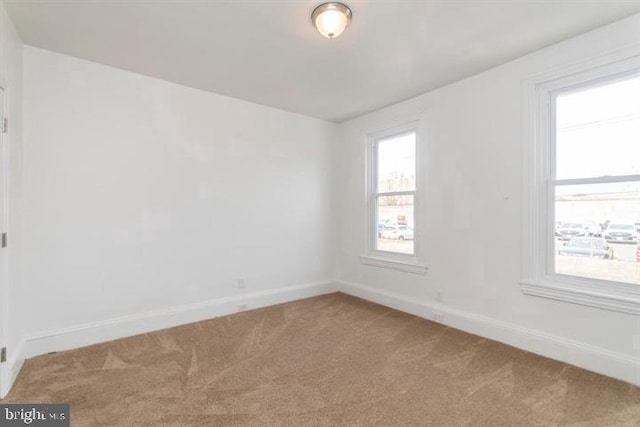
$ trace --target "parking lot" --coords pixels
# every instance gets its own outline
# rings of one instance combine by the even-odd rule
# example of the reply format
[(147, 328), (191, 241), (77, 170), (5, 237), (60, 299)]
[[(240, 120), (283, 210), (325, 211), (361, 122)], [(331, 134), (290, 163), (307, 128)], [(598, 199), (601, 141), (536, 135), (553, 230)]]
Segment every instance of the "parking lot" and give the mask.
[[(640, 262), (636, 262), (636, 244), (628, 243), (609, 243), (613, 250), (614, 259), (610, 260), (597, 258), (556, 255), (556, 271), (561, 274), (573, 275), (578, 276), (640, 284)], [(385, 239), (381, 238), (378, 241), (378, 249), (381, 250), (409, 254), (413, 253), (413, 240)], [(556, 248), (560, 248), (564, 243), (564, 241), (556, 240)]]
[[(403, 253), (412, 253), (413, 249), (413, 240), (403, 240), (379, 238), (378, 241), (378, 250)], [(614, 256), (614, 260), (634, 262), (636, 261), (636, 245), (628, 243), (610, 243), (609, 245), (613, 248)], [(556, 239), (556, 249), (563, 245), (564, 241)]]
[(558, 255), (556, 258), (556, 272), (562, 274), (591, 278), (640, 284), (640, 263), (627, 261), (602, 259), (585, 257), (563, 256)]
[[(632, 243), (608, 243), (613, 250), (614, 259), (624, 261), (636, 261), (636, 244)], [(556, 239), (555, 242), (556, 246), (556, 250), (562, 246), (566, 241)]]
[(613, 249), (614, 257), (615, 260), (627, 261), (631, 261), (636, 262), (636, 245), (632, 243), (609, 243), (610, 247), (614, 248)]
[(413, 240), (405, 240), (393, 239), (379, 238), (377, 248), (379, 250), (399, 253), (408, 254), (413, 254)]
[[(632, 243), (608, 243), (613, 250), (613, 259), (611, 260), (587, 257), (556, 255), (556, 273), (592, 278), (640, 284), (640, 262), (636, 262), (636, 244)], [(560, 248), (565, 242), (556, 239), (556, 248)]]

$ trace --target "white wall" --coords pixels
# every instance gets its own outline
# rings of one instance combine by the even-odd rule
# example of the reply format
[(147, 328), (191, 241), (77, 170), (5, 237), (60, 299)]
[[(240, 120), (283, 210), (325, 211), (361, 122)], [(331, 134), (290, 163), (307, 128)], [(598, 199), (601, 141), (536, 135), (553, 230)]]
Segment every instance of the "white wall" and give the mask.
[[(203, 303), (238, 297), (291, 286), (331, 282), (334, 278), (331, 206), (331, 141), (337, 128), (334, 124), (177, 85), (32, 47), (24, 47), (25, 170), (25, 259), (24, 281), (32, 298), (23, 308), (26, 341), (118, 319), (180, 307), (199, 307)], [(246, 280), (246, 290), (238, 289), (239, 278)]]
[[(340, 276), (346, 291), (406, 309), (410, 307), (428, 316), (436, 311), (444, 313), (444, 322), (477, 332), (632, 381), (640, 382), (640, 321), (634, 316), (524, 295), (520, 290), (523, 211), (522, 207), (523, 113), (522, 82), (564, 64), (573, 63), (629, 43), (637, 43), (640, 38), (640, 18), (636, 16), (556, 45), (470, 78), (345, 123), (336, 144), (343, 150), (337, 165), (341, 238), (340, 245), (341, 255)], [(367, 133), (410, 120), (417, 115), (423, 117), (426, 128), (426, 180), (423, 184), (426, 222), (427, 275), (423, 276), (361, 265), (358, 258), (365, 251), (365, 142)], [(436, 301), (436, 291), (442, 291), (443, 305)], [(534, 341), (539, 337), (543, 342), (534, 345), (525, 341)], [(577, 354), (582, 350), (591, 352), (590, 356)], [(616, 364), (627, 364), (616, 373)], [(565, 342), (571, 349), (559, 349)]]
[[(3, 266), (9, 271), (1, 272), (8, 280), (3, 295), (6, 299), (0, 301), (0, 320), (7, 328), (2, 344), (8, 347), (8, 358), (11, 363), (16, 359), (14, 350), (18, 348), (23, 334), (23, 326), (18, 319), (19, 312), (17, 302), (24, 300), (21, 283), (21, 270), (23, 241), (22, 230), (22, 210), (23, 188), (22, 159), (22, 42), (5, 10), (4, 2), (0, 2), (0, 83), (4, 88), (4, 115), (10, 119), (9, 132), (2, 138), (9, 158), (7, 181), (8, 192), (7, 231), (9, 238), (7, 264)], [(0, 396), (17, 373), (17, 369), (3, 369)]]
[[(342, 290), (427, 316), (435, 309), (444, 314), (444, 322), (627, 380), (628, 366), (639, 366), (640, 326), (637, 317), (527, 296), (520, 292), (522, 205), (522, 80), (561, 64), (576, 61), (639, 38), (637, 16), (546, 49), (471, 78), (340, 125), (333, 124), (181, 86), (31, 47), (24, 49), (24, 263), (11, 303), (11, 346), (26, 342), (25, 356), (120, 336), (210, 315), (209, 302), (234, 310), (240, 302), (277, 302), (282, 287), (310, 284), (284, 293), (289, 297), (334, 289), (324, 285), (339, 275)], [(425, 196), (427, 275), (422, 276), (360, 265), (358, 258), (365, 249), (365, 133), (413, 119), (417, 115), (424, 117), (427, 131)], [(19, 43), (13, 31), (13, 62), (17, 64)], [(620, 372), (597, 365), (622, 363)], [(237, 279), (246, 278), (247, 289), (238, 289)], [(443, 303), (435, 302), (436, 291), (442, 291)], [(152, 320), (163, 316), (172, 318), (163, 323)], [(569, 342), (576, 354), (563, 350)], [(582, 348), (592, 356), (579, 356)]]

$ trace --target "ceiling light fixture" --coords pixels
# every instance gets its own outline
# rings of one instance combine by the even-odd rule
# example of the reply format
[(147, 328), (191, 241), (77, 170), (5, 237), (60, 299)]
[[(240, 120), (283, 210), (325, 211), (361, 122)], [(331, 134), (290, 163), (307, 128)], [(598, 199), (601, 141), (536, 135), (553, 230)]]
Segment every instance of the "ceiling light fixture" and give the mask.
[(313, 11), (311, 15), (311, 19), (319, 33), (323, 36), (330, 39), (340, 36), (344, 31), (351, 21), (352, 13), (349, 7), (344, 4), (337, 2), (329, 2), (318, 5)]

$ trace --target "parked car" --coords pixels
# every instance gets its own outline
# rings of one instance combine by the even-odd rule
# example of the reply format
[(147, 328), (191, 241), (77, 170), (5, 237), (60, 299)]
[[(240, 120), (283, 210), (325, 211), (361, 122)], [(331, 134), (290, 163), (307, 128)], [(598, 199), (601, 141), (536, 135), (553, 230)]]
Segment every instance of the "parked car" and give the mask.
[(396, 225), (398, 224), (388, 219), (385, 220), (380, 220), (380, 222), (378, 222), (377, 229), (378, 236), (379, 238), (382, 237), (382, 233), (385, 227), (388, 226)]
[(606, 241), (606, 239), (594, 237), (574, 237), (559, 248), (558, 253), (560, 255), (591, 257), (609, 259), (613, 259), (613, 250)]
[(557, 230), (557, 236), (562, 240), (568, 240), (575, 236), (587, 236), (587, 230), (583, 224), (577, 223), (561, 223)]
[(414, 232), (413, 228), (406, 225), (386, 225), (382, 231), (381, 237), (388, 239), (409, 240), (414, 239)]
[(603, 237), (609, 242), (619, 242), (636, 243), (638, 239), (638, 235), (636, 231), (633, 223), (610, 223), (604, 233)]

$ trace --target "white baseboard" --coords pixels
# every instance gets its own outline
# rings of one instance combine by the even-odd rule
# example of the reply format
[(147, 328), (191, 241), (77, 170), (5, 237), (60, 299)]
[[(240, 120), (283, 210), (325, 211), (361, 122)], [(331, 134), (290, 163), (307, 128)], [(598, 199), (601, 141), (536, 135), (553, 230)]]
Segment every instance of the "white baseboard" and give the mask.
[(633, 357), (510, 324), (483, 316), (465, 312), (434, 302), (417, 301), (395, 294), (359, 284), (341, 281), (324, 281), (263, 291), (180, 306), (66, 328), (48, 331), (27, 337), (17, 348), (10, 352), (0, 397), (4, 397), (13, 384), (23, 364), (25, 359), (55, 351), (62, 351), (217, 317), (237, 313), (239, 304), (245, 304), (249, 310), (339, 291), (351, 295), (500, 342), (640, 386), (640, 358)]
[(238, 312), (238, 305), (243, 304), (250, 310), (339, 291), (336, 282), (323, 281), (294, 286), (273, 289), (179, 306), (123, 317), (47, 331), (26, 337), (17, 349), (13, 350), (7, 365), (6, 380), (2, 382), (3, 388), (0, 392), (0, 397), (4, 397), (13, 384), (23, 364), (26, 359), (51, 352), (62, 351), (163, 329), (231, 314)]
[(457, 329), (507, 344), (534, 353), (640, 386), (640, 358), (617, 353), (601, 348), (503, 322), (487, 317), (458, 310), (436, 302), (426, 302), (411, 300), (405, 297), (356, 283), (340, 281), (339, 286), (341, 292), (427, 319), (432, 320)]
[(9, 355), (5, 369), (2, 373), (4, 375), (2, 379), (2, 387), (0, 390), (0, 398), (4, 398), (12, 387), (25, 361), (24, 350), (24, 340), (22, 340), (14, 350)]

